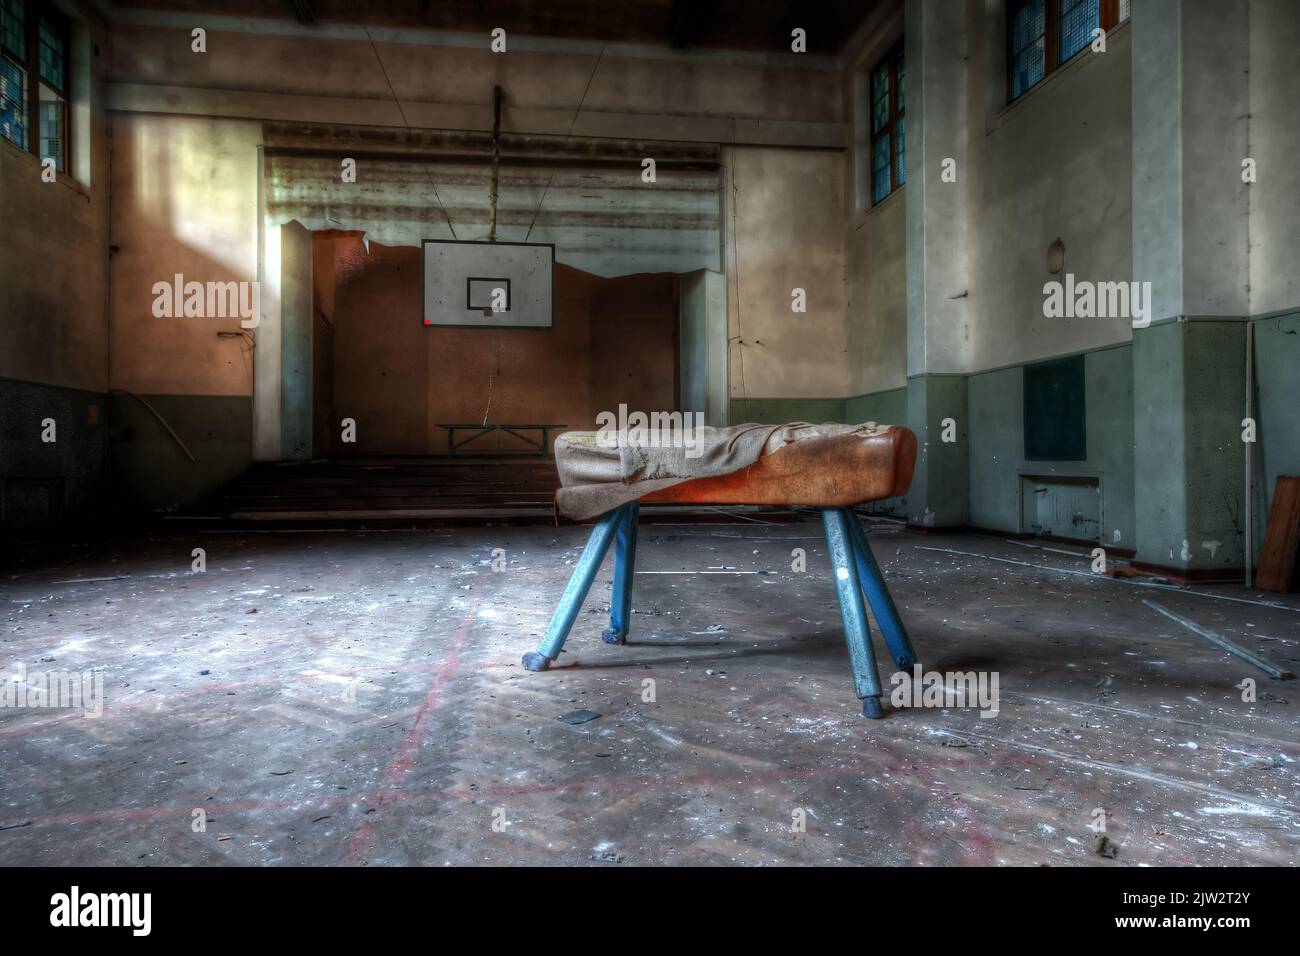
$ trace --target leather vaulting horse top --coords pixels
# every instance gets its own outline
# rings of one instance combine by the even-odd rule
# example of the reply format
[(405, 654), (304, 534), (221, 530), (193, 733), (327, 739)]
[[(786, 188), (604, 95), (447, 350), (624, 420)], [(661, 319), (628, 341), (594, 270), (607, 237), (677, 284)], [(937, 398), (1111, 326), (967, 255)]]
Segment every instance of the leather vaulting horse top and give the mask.
[(690, 457), (677, 453), (647, 454), (644, 449), (601, 445), (593, 432), (568, 432), (556, 438), (555, 454), (562, 485), (555, 496), (558, 511), (573, 521), (597, 517), (631, 501), (709, 505), (749, 505), (842, 508), (905, 494), (911, 485), (916, 460), (917, 442), (914, 434), (904, 426), (884, 426), (869, 422), (860, 425), (791, 423), (784, 425), (746, 425), (700, 430), (700, 445)]

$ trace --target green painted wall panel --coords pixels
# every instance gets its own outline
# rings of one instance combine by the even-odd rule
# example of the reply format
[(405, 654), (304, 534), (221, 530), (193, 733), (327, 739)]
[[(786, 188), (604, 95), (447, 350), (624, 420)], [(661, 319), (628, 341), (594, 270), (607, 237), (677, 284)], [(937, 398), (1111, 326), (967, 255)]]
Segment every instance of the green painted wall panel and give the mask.
[[(106, 397), (100, 393), (0, 378), (0, 526), (19, 527), (42, 524), (92, 508), (107, 499), (107, 456)], [(54, 419), (54, 442), (42, 442), (43, 420)]]
[[(918, 458), (911, 489), (903, 499), (909, 523), (928, 527), (943, 528), (962, 527), (969, 523), (970, 510), (969, 453), (967, 377), (960, 375), (925, 375), (909, 378), (907, 391), (908, 409), (906, 423), (918, 438)], [(946, 419), (953, 420), (953, 442), (943, 441)]]
[(131, 396), (117, 394), (110, 396), (111, 452), (114, 479), (121, 504), (146, 509), (168, 509), (190, 505), (243, 473), (252, 464), (252, 405), (249, 396), (148, 395), (143, 397), (173, 429), (196, 459), (192, 463), (169, 433), (147, 408)]
[(882, 424), (905, 424), (907, 416), (907, 388), (901, 388), (892, 390), (857, 396), (845, 400), (845, 420), (854, 423), (872, 421)]
[(883, 424), (905, 424), (907, 413), (907, 389), (901, 388), (843, 399), (823, 398), (733, 398), (730, 403), (731, 422), (783, 423), (792, 421), (857, 423), (871, 421)]
[(1087, 459), (1071, 462), (1028, 461), (1024, 458), (1022, 365), (971, 375), (968, 388), (970, 427), (970, 495), (971, 525), (1010, 532), (1020, 531), (1020, 478), (1021, 474), (1098, 476), (1102, 491), (1103, 544), (1134, 548), (1133, 389), (1131, 347), (1126, 345), (1084, 353), (1084, 387), (1086, 403)]
[(1240, 321), (1188, 322), (1185, 337), (1185, 388), (1188, 507), (1185, 537), (1194, 567), (1236, 571), (1244, 565), (1244, 472), (1245, 450), (1241, 440), (1241, 422), (1246, 412), (1245, 377), (1245, 323)]
[(1140, 558), (1151, 563), (1168, 564), (1185, 534), (1186, 496), (1185, 431), (1182, 344), (1184, 322), (1171, 322), (1134, 330), (1133, 351), (1135, 466), (1135, 496), (1136, 532)]
[(1139, 560), (1183, 569), (1233, 572), (1243, 564), (1242, 514), (1244, 457), (1239, 435), (1245, 406), (1244, 322), (1229, 320), (1176, 321), (1134, 331), (1135, 504)]
[[(732, 399), (732, 421), (873, 421), (910, 424), (922, 443), (914, 487), (906, 499), (878, 503), (875, 510), (905, 514), (915, 523), (923, 523), (928, 509), (936, 525), (960, 523), (1009, 532), (1020, 530), (1020, 475), (1097, 475), (1102, 487), (1102, 544), (1140, 551), (1142, 559), (1166, 565), (1221, 569), (1239, 561), (1243, 458), (1239, 424), (1244, 415), (1244, 324), (1231, 322), (1168, 322), (1135, 331), (1134, 342), (1085, 352), (1087, 459), (1077, 462), (1028, 462), (1024, 458), (1022, 365), (966, 376), (926, 376), (909, 381), (909, 387), (843, 399)], [(1263, 538), (1268, 504), (1278, 475), (1300, 473), (1300, 314), (1255, 321), (1259, 435), (1256, 451), (1255, 549)], [(957, 417), (967, 460), (955, 449), (930, 450), (929, 442), (939, 442), (943, 417)], [(1181, 559), (1183, 540), (1188, 540), (1189, 560)], [(1205, 545), (1218, 540), (1213, 557)]]

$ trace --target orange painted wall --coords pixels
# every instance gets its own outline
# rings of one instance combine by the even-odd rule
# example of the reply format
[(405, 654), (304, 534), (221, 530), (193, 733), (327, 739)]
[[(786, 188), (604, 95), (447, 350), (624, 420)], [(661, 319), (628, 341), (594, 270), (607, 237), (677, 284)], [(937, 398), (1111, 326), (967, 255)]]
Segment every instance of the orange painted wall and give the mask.
[[(357, 420), (357, 443), (334, 447), (333, 454), (442, 454), (447, 448), (441, 422), (533, 423), (564, 423), (573, 428), (595, 428), (597, 414), (626, 403), (630, 410), (669, 411), (677, 408), (677, 275), (657, 273), (605, 279), (561, 264), (556, 265), (554, 328), (547, 330), (500, 330), (427, 328), (420, 321), (420, 249), (371, 244), (367, 254), (358, 233), (316, 233), (315, 301), (319, 320), (333, 324), (334, 416)], [(481, 445), (491, 450), (499, 436), (481, 438)], [(522, 447), (501, 436), (502, 447)]]

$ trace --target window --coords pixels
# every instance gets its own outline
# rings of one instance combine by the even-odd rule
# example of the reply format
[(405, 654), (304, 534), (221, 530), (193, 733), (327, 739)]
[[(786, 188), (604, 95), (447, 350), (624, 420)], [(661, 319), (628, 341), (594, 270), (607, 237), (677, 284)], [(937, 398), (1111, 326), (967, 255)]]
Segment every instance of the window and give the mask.
[(1047, 0), (1013, 0), (1008, 17), (1008, 53), (1010, 68), (1010, 99), (1016, 99), (1045, 76), (1045, 8)]
[(905, 75), (904, 48), (901, 41), (871, 74), (868, 85), (870, 124), (870, 180), (872, 203), (876, 205), (905, 183)]
[(35, 0), (0, 0), (0, 136), (21, 149), (31, 152), (41, 159), (53, 159), (57, 170), (66, 171), (68, 157), (69, 30), (67, 22), (53, 6)]
[(23, 15), (22, 0), (0, 0), (0, 135), (22, 149), (27, 149), (28, 105), (27, 77), (22, 65), (27, 63), (27, 32)]
[(1008, 94), (1010, 101), (1018, 98), (1057, 68), (1088, 48), (1094, 39), (1094, 32), (1100, 28), (1108, 30), (1129, 18), (1129, 0), (1009, 0), (1007, 13)]

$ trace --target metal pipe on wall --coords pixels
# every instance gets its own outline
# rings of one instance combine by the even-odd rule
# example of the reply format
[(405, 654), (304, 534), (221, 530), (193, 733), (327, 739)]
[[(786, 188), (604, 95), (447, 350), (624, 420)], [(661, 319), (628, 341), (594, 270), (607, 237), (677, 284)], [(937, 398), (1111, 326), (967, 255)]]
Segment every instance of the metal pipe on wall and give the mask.
[(490, 195), (490, 212), (491, 222), (489, 234), (489, 242), (495, 242), (497, 229), (499, 185), (500, 149), (500, 128), (503, 93), (502, 87), (498, 84), (494, 89), (494, 116), (492, 150), (492, 175)]
[[(1244, 556), (1244, 583), (1247, 588), (1251, 588), (1253, 581), (1253, 500), (1252, 473), (1254, 441), (1244, 441), (1245, 458)], [(1246, 323), (1246, 417), (1249, 421), (1252, 439), (1257, 439), (1258, 433), (1253, 421), (1253, 322), (1248, 319)]]

